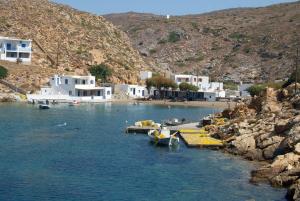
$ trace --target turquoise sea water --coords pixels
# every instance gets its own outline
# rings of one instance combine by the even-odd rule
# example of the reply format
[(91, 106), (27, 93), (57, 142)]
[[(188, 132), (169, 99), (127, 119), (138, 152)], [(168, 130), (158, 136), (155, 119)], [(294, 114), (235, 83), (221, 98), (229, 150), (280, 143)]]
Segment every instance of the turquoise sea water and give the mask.
[(141, 119), (153, 119), (158, 121), (174, 117), (184, 117), (195, 121), (215, 111), (211, 109), (178, 107), (173, 107), (169, 110), (166, 106), (139, 105), (137, 106), (129, 105), (100, 104), (96, 105), (84, 105), (77, 107), (70, 107), (66, 105), (59, 105), (49, 110), (39, 110), (36, 106), (12, 104), (1, 104), (0, 109), (0, 201), (43, 201), (47, 200), (76, 201), (94, 200), (147, 201), (231, 201), (252, 200), (263, 201), (284, 200), (285, 190), (272, 188), (267, 185), (253, 185), (248, 182), (250, 170), (254, 168), (253, 164), (224, 154), (220, 152), (202, 149), (187, 149), (183, 143), (178, 150), (171, 150), (149, 144), (147, 136), (143, 135), (132, 135), (124, 134), (127, 120), (129, 124)]

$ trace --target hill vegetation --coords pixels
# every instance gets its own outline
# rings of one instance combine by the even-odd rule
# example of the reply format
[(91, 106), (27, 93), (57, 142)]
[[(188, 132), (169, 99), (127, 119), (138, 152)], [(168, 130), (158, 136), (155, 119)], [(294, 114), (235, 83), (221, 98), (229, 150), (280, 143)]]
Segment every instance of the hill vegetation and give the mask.
[(194, 73), (199, 72), (204, 75), (210, 75), (216, 80), (254, 81), (261, 82), (272, 81), (278, 79), (287, 78), (292, 71), (296, 46), (300, 46), (300, 16), (299, 12), (300, 8), (300, 2), (298, 2), (275, 5), (263, 8), (235, 9), (220, 11), (200, 15), (172, 16), (168, 20), (165, 16), (137, 13), (114, 14), (103, 16), (107, 19), (119, 27), (128, 34), (134, 47), (138, 50), (148, 64), (159, 71), (171, 71), (179, 73)]

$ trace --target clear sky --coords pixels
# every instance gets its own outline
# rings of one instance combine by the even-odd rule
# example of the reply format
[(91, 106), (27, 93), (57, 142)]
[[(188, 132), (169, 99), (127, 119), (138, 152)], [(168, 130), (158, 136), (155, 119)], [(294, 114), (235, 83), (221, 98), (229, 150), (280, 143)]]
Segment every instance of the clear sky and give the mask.
[(243, 7), (258, 7), (265, 6), (278, 3), (291, 2), (294, 0), (52, 0), (55, 2), (66, 4), (83, 11), (86, 11), (101, 15), (105, 14), (114, 13), (119, 13), (132, 11), (136, 12), (151, 13), (162, 15), (168, 15), (166, 14), (174, 15), (197, 14), (218, 10), (230, 8)]

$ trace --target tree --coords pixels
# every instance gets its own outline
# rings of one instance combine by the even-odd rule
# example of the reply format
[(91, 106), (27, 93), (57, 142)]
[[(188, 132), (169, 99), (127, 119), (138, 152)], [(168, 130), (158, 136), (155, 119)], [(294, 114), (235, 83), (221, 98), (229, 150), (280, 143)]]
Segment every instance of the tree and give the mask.
[(96, 80), (100, 80), (99, 79), (103, 82), (107, 82), (108, 76), (109, 78), (112, 74), (112, 70), (109, 67), (102, 63), (103, 64), (98, 65), (94, 65), (89, 68), (89, 72), (94, 76), (96, 77)]
[(166, 89), (170, 88), (175, 89), (179, 88), (178, 87), (176, 83), (172, 80), (159, 75), (154, 77), (153, 77), (146, 80), (146, 84), (148, 91), (152, 88), (150, 87), (155, 87), (159, 90), (161, 91), (163, 88)]
[(180, 91), (197, 91), (200, 89), (198, 87), (188, 83), (184, 82), (180, 84), (179, 87)]
[(0, 66), (0, 79), (2, 79), (6, 78), (8, 74), (8, 70), (2, 66)]
[(259, 96), (261, 93), (266, 87), (266, 86), (259, 84), (255, 85), (250, 86), (252, 87), (247, 88), (247, 90), (250, 94), (252, 96)]

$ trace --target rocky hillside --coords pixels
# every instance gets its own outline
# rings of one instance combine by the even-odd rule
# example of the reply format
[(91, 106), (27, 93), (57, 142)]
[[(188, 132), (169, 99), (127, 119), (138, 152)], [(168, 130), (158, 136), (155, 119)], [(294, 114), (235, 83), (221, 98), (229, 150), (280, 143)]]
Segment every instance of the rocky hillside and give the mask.
[(300, 1), (295, 3), (281, 4), (263, 8), (247, 9), (235, 9), (209, 13), (200, 15), (178, 16), (171, 16), (169, 20), (164, 16), (159, 16), (148, 14), (129, 13), (123, 14), (111, 14), (104, 17), (119, 27), (128, 34), (134, 46), (146, 60), (150, 66), (157, 67), (162, 71), (170, 70), (176, 72), (192, 72), (202, 74), (214, 75), (217, 78), (223, 79), (248, 80), (269, 80), (283, 78), (287, 76), (291, 70), (293, 62), (292, 59), (295, 52), (296, 43), (300, 44), (299, 42), (300, 38)]
[[(271, 88), (267, 88), (261, 96), (253, 98), (250, 103), (241, 103), (236, 108), (223, 111), (223, 117), (230, 119), (227, 124), (213, 131), (214, 136), (227, 141), (228, 143), (225, 150), (230, 153), (242, 156), (247, 159), (252, 160), (266, 161), (268, 164), (252, 172), (252, 182), (269, 181), (273, 186), (280, 187), (287, 187), (289, 188), (287, 197), (291, 200), (300, 200), (300, 95), (295, 95), (294, 90), (294, 84), (285, 89), (276, 91)], [(298, 90), (300, 86), (298, 83)]]
[[(76, 73), (84, 74), (89, 65), (103, 62), (111, 67), (114, 71), (112, 81), (117, 82), (137, 82), (137, 74), (141, 69), (145, 68), (145, 64), (137, 51), (133, 49), (127, 35), (102, 17), (79, 11), (67, 6), (58, 4), (45, 0), (0, 0), (0, 36), (16, 37), (20, 38), (33, 39), (33, 62), (31, 67), (27, 68), (26, 72), (18, 74), (11, 74), (8, 80), (22, 84), (26, 84), (33, 85), (33, 82), (38, 82), (53, 73), (52, 67), (56, 67), (57, 59), (59, 67), (56, 71), (67, 74)], [(38, 72), (39, 67), (43, 72), (43, 76), (31, 73), (31, 68)], [(19, 82), (26, 80), (28, 83)]]

